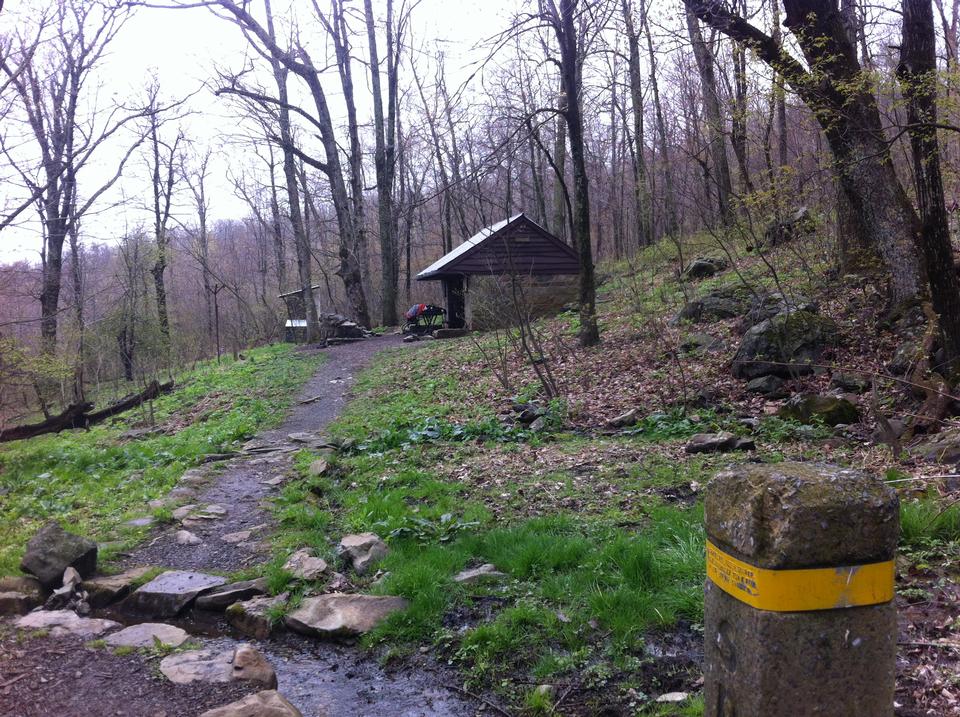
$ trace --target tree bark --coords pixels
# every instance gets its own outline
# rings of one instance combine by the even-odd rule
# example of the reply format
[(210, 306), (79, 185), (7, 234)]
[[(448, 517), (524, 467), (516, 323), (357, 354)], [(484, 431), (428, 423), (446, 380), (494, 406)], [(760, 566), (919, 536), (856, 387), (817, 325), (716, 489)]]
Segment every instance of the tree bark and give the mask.
[(921, 225), (919, 241), (930, 284), (932, 304), (937, 315), (945, 357), (944, 373), (954, 385), (960, 377), (960, 286), (955, 269), (940, 168), (940, 150), (937, 135), (937, 88), (936, 45), (931, 0), (903, 0), (903, 27), (900, 63), (897, 70), (904, 96), (907, 100), (907, 112)]

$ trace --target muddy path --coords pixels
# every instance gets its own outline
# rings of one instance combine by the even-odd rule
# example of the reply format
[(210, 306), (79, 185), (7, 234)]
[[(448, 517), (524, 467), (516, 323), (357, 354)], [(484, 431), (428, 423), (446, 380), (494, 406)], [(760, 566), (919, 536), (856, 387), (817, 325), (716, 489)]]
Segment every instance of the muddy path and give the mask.
[[(380, 351), (400, 345), (399, 337), (389, 336), (324, 349), (327, 359), (304, 387), (281, 424), (246, 444), (252, 451), (199, 471), (191, 503), (207, 513), (207, 517), (179, 520), (156, 531), (147, 541), (124, 557), (123, 566), (161, 566), (166, 568), (225, 573), (264, 562), (269, 557), (268, 537), (274, 527), (268, 500), (277, 494), (292, 470), (292, 455), (305, 444), (289, 437), (293, 434), (321, 432), (338, 415), (349, 400), (356, 374)], [(373, 656), (359, 648), (281, 632), (266, 640), (256, 641), (234, 631), (220, 613), (193, 610), (181, 617), (165, 621), (182, 627), (206, 648), (224, 650), (245, 643), (252, 644), (272, 663), (277, 675), (279, 691), (307, 717), (386, 715), (401, 717), (432, 717), (488, 714), (483, 703), (465, 698), (454, 687), (456, 677), (423, 653), (382, 667)], [(137, 655), (118, 656), (101, 649), (91, 649), (81, 640), (43, 638), (22, 642), (0, 634), (0, 673), (14, 674), (16, 681), (0, 688), (0, 714), (27, 717), (52, 714), (74, 717), (110, 714), (192, 716), (258, 688), (236, 685), (172, 685), (157, 674), (156, 663)], [(186, 528), (202, 541), (193, 545), (178, 544), (175, 533)], [(101, 615), (129, 625), (141, 620), (115, 611)], [(104, 700), (100, 695), (104, 690), (114, 697)]]

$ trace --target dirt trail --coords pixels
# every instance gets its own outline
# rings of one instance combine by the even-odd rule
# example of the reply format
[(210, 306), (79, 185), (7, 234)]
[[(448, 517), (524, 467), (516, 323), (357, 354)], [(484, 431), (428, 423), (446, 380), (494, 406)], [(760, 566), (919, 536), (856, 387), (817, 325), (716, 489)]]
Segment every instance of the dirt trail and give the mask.
[[(259, 435), (256, 443), (281, 448), (261, 455), (243, 455), (218, 465), (194, 502), (199, 506), (218, 505), (227, 512), (220, 518), (189, 522), (188, 529), (203, 540), (199, 545), (178, 545), (174, 538), (180, 523), (167, 527), (126, 557), (124, 564), (223, 572), (257, 564), (268, 558), (264, 538), (274, 526), (266, 501), (282, 487), (265, 482), (291, 471), (293, 452), (301, 446), (287, 438), (292, 433), (321, 431), (338, 416), (348, 399), (356, 375), (376, 353), (399, 344), (399, 337), (383, 337), (325, 349), (328, 358), (304, 387), (293, 408), (279, 427)], [(198, 637), (205, 647), (224, 649), (245, 642), (254, 644), (272, 663), (278, 676), (279, 690), (308, 717), (366, 716), (431, 717), (485, 714), (483, 704), (465, 701), (455, 690), (445, 687), (456, 679), (422, 654), (392, 668), (382, 668), (368, 654), (359, 649), (284, 633), (265, 641), (254, 641), (233, 631), (220, 614), (195, 611), (182, 620), (168, 620)], [(229, 701), (220, 686), (187, 689), (150, 676), (150, 669), (118, 669), (118, 662), (131, 660), (75, 644), (72, 662), (83, 662), (65, 693), (63, 680), (23, 680), (22, 689), (0, 691), (0, 714), (28, 717), (57, 713), (66, 717), (107, 714), (180, 716), (197, 714), (215, 704)], [(35, 662), (37, 675), (46, 665), (44, 643), (51, 643), (50, 662), (64, 659), (65, 643), (40, 639), (18, 647), (20, 664)], [(237, 545), (222, 539), (225, 535), (253, 529), (251, 537)], [(97, 691), (105, 689), (123, 698), (104, 701)], [(0, 636), (0, 672), (3, 667), (4, 640)], [(124, 615), (110, 614), (112, 618), (131, 623)]]

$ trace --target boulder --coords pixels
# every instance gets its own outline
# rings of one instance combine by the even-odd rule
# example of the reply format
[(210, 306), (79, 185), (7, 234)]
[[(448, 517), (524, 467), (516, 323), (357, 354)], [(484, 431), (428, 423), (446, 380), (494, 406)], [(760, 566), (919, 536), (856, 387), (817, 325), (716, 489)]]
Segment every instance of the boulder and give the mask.
[(229, 704), (202, 713), (199, 717), (302, 717), (302, 713), (275, 690), (268, 690), (252, 694)]
[(890, 373), (895, 376), (902, 376), (908, 373), (920, 358), (921, 350), (919, 345), (916, 341), (910, 340), (900, 345), (895, 352), (893, 357), (885, 366)]
[(319, 580), (328, 569), (328, 564), (323, 559), (315, 557), (311, 555), (309, 549), (301, 549), (292, 554), (283, 566), (285, 570), (291, 573), (295, 578), (303, 580)]
[(779, 315), (792, 313), (796, 311), (805, 311), (812, 314), (818, 313), (819, 308), (816, 303), (801, 295), (793, 296), (788, 296), (780, 292), (762, 294), (754, 297), (740, 324), (741, 330), (746, 330), (761, 322)]
[(491, 563), (487, 563), (474, 568), (466, 569), (460, 572), (453, 578), (454, 582), (462, 584), (473, 584), (489, 580), (499, 580), (507, 577), (506, 574), (498, 570), (495, 565)]
[(711, 277), (717, 273), (728, 268), (728, 262), (722, 258), (712, 258), (698, 257), (691, 262), (682, 273), (682, 277), (686, 279), (699, 279)]
[(744, 336), (733, 361), (733, 373), (736, 378), (749, 379), (767, 375), (775, 375), (787, 378), (797, 375), (811, 373), (824, 350), (838, 341), (838, 330), (836, 324), (830, 319), (805, 311), (779, 314), (750, 328)]
[(719, 347), (720, 340), (706, 333), (697, 332), (685, 336), (679, 345), (681, 350), (685, 352), (694, 352), (702, 349), (707, 350)]
[(371, 533), (345, 535), (341, 540), (337, 551), (339, 555), (350, 563), (358, 574), (364, 574), (377, 562), (387, 555), (389, 550), (385, 542), (375, 534)]
[(913, 448), (912, 453), (930, 461), (945, 464), (955, 464), (960, 463), (960, 429), (955, 428), (946, 430), (926, 440)]
[(785, 380), (772, 374), (751, 379), (747, 384), (746, 389), (750, 392), (759, 394), (769, 399), (778, 399), (787, 397), (789, 395), (785, 388)]
[(242, 581), (228, 584), (215, 588), (197, 598), (195, 603), (197, 608), (208, 610), (223, 610), (234, 603), (262, 595), (267, 592), (267, 581), (264, 577), (252, 580)]
[(830, 426), (857, 423), (860, 419), (859, 409), (847, 399), (827, 395), (813, 394), (796, 394), (780, 408), (777, 415), (782, 418), (795, 420), (802, 423), (808, 424), (820, 421)]
[(21, 615), (26, 614), (42, 603), (39, 595), (17, 591), (0, 591), (0, 616)]
[(289, 593), (283, 593), (274, 597), (264, 595), (247, 600), (235, 602), (226, 608), (226, 619), (234, 627), (245, 634), (259, 640), (268, 639), (273, 629), (273, 621), (270, 615), (270, 609), (284, 605), (289, 597)]
[(51, 589), (59, 586), (66, 567), (74, 567), (82, 577), (90, 577), (95, 573), (97, 561), (97, 544), (92, 540), (67, 532), (57, 522), (51, 521), (39, 530), (28, 542), (20, 567), (24, 571), (35, 576), (45, 588)]
[(832, 388), (837, 388), (843, 391), (858, 394), (866, 393), (870, 386), (870, 382), (861, 375), (849, 373), (836, 373), (831, 376), (831, 380), (830, 384)]
[(682, 307), (673, 323), (685, 320), (695, 323), (703, 323), (732, 318), (742, 315), (746, 309), (746, 303), (743, 290), (738, 287), (732, 288), (720, 289), (710, 292), (699, 298), (691, 300)]
[(160, 645), (171, 647), (178, 647), (189, 639), (189, 634), (181, 628), (162, 623), (142, 623), (133, 625), (107, 636), (104, 641), (110, 647), (150, 648)]
[(407, 601), (403, 598), (391, 596), (379, 596), (333, 593), (304, 599), (299, 608), (288, 614), (285, 619), (286, 625), (293, 630), (309, 636), (326, 637), (353, 637), (361, 635), (369, 631), (390, 615), (407, 607)]
[(124, 601), (124, 606), (132, 611), (156, 617), (172, 617), (178, 614), (195, 600), (199, 595), (226, 583), (226, 578), (196, 572), (175, 570), (164, 572), (137, 590)]
[(717, 433), (701, 433), (693, 435), (685, 446), (685, 451), (689, 454), (719, 452), (725, 452), (737, 450), (755, 450), (755, 444), (753, 439), (740, 437), (728, 432), (721, 432)]
[(116, 575), (96, 577), (82, 582), (79, 587), (88, 593), (88, 601), (91, 607), (95, 609), (105, 607), (126, 597), (130, 592), (133, 586), (152, 569), (148, 567), (137, 567)]
[(216, 651), (209, 649), (190, 651), (171, 655), (160, 661), (160, 671), (174, 684), (187, 684), (195, 682), (214, 683), (225, 683), (237, 680), (249, 680), (261, 683), (270, 688), (276, 687), (276, 675), (269, 663), (259, 652), (249, 645), (241, 645), (235, 650)]
[(69, 610), (57, 610), (53, 611), (39, 610), (27, 614), (17, 619), (13, 624), (18, 628), (24, 630), (40, 630), (47, 631), (50, 636), (56, 637), (73, 636), (87, 639), (96, 638), (106, 632), (122, 627), (120, 623), (111, 620), (82, 617)]
[(182, 520), (188, 517), (192, 511), (193, 511), (199, 507), (195, 504), (187, 504), (175, 509), (172, 513), (172, 517), (176, 520)]

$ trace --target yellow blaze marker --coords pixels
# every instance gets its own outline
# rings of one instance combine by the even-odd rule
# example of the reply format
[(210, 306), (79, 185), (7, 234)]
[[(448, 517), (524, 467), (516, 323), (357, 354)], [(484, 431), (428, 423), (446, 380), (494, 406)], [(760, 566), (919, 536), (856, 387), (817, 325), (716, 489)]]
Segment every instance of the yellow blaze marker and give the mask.
[(708, 578), (719, 588), (741, 601), (757, 609), (779, 612), (813, 611), (872, 605), (888, 602), (894, 598), (895, 565), (893, 560), (860, 565), (805, 569), (767, 569), (757, 567), (736, 558), (707, 541), (706, 548)]

